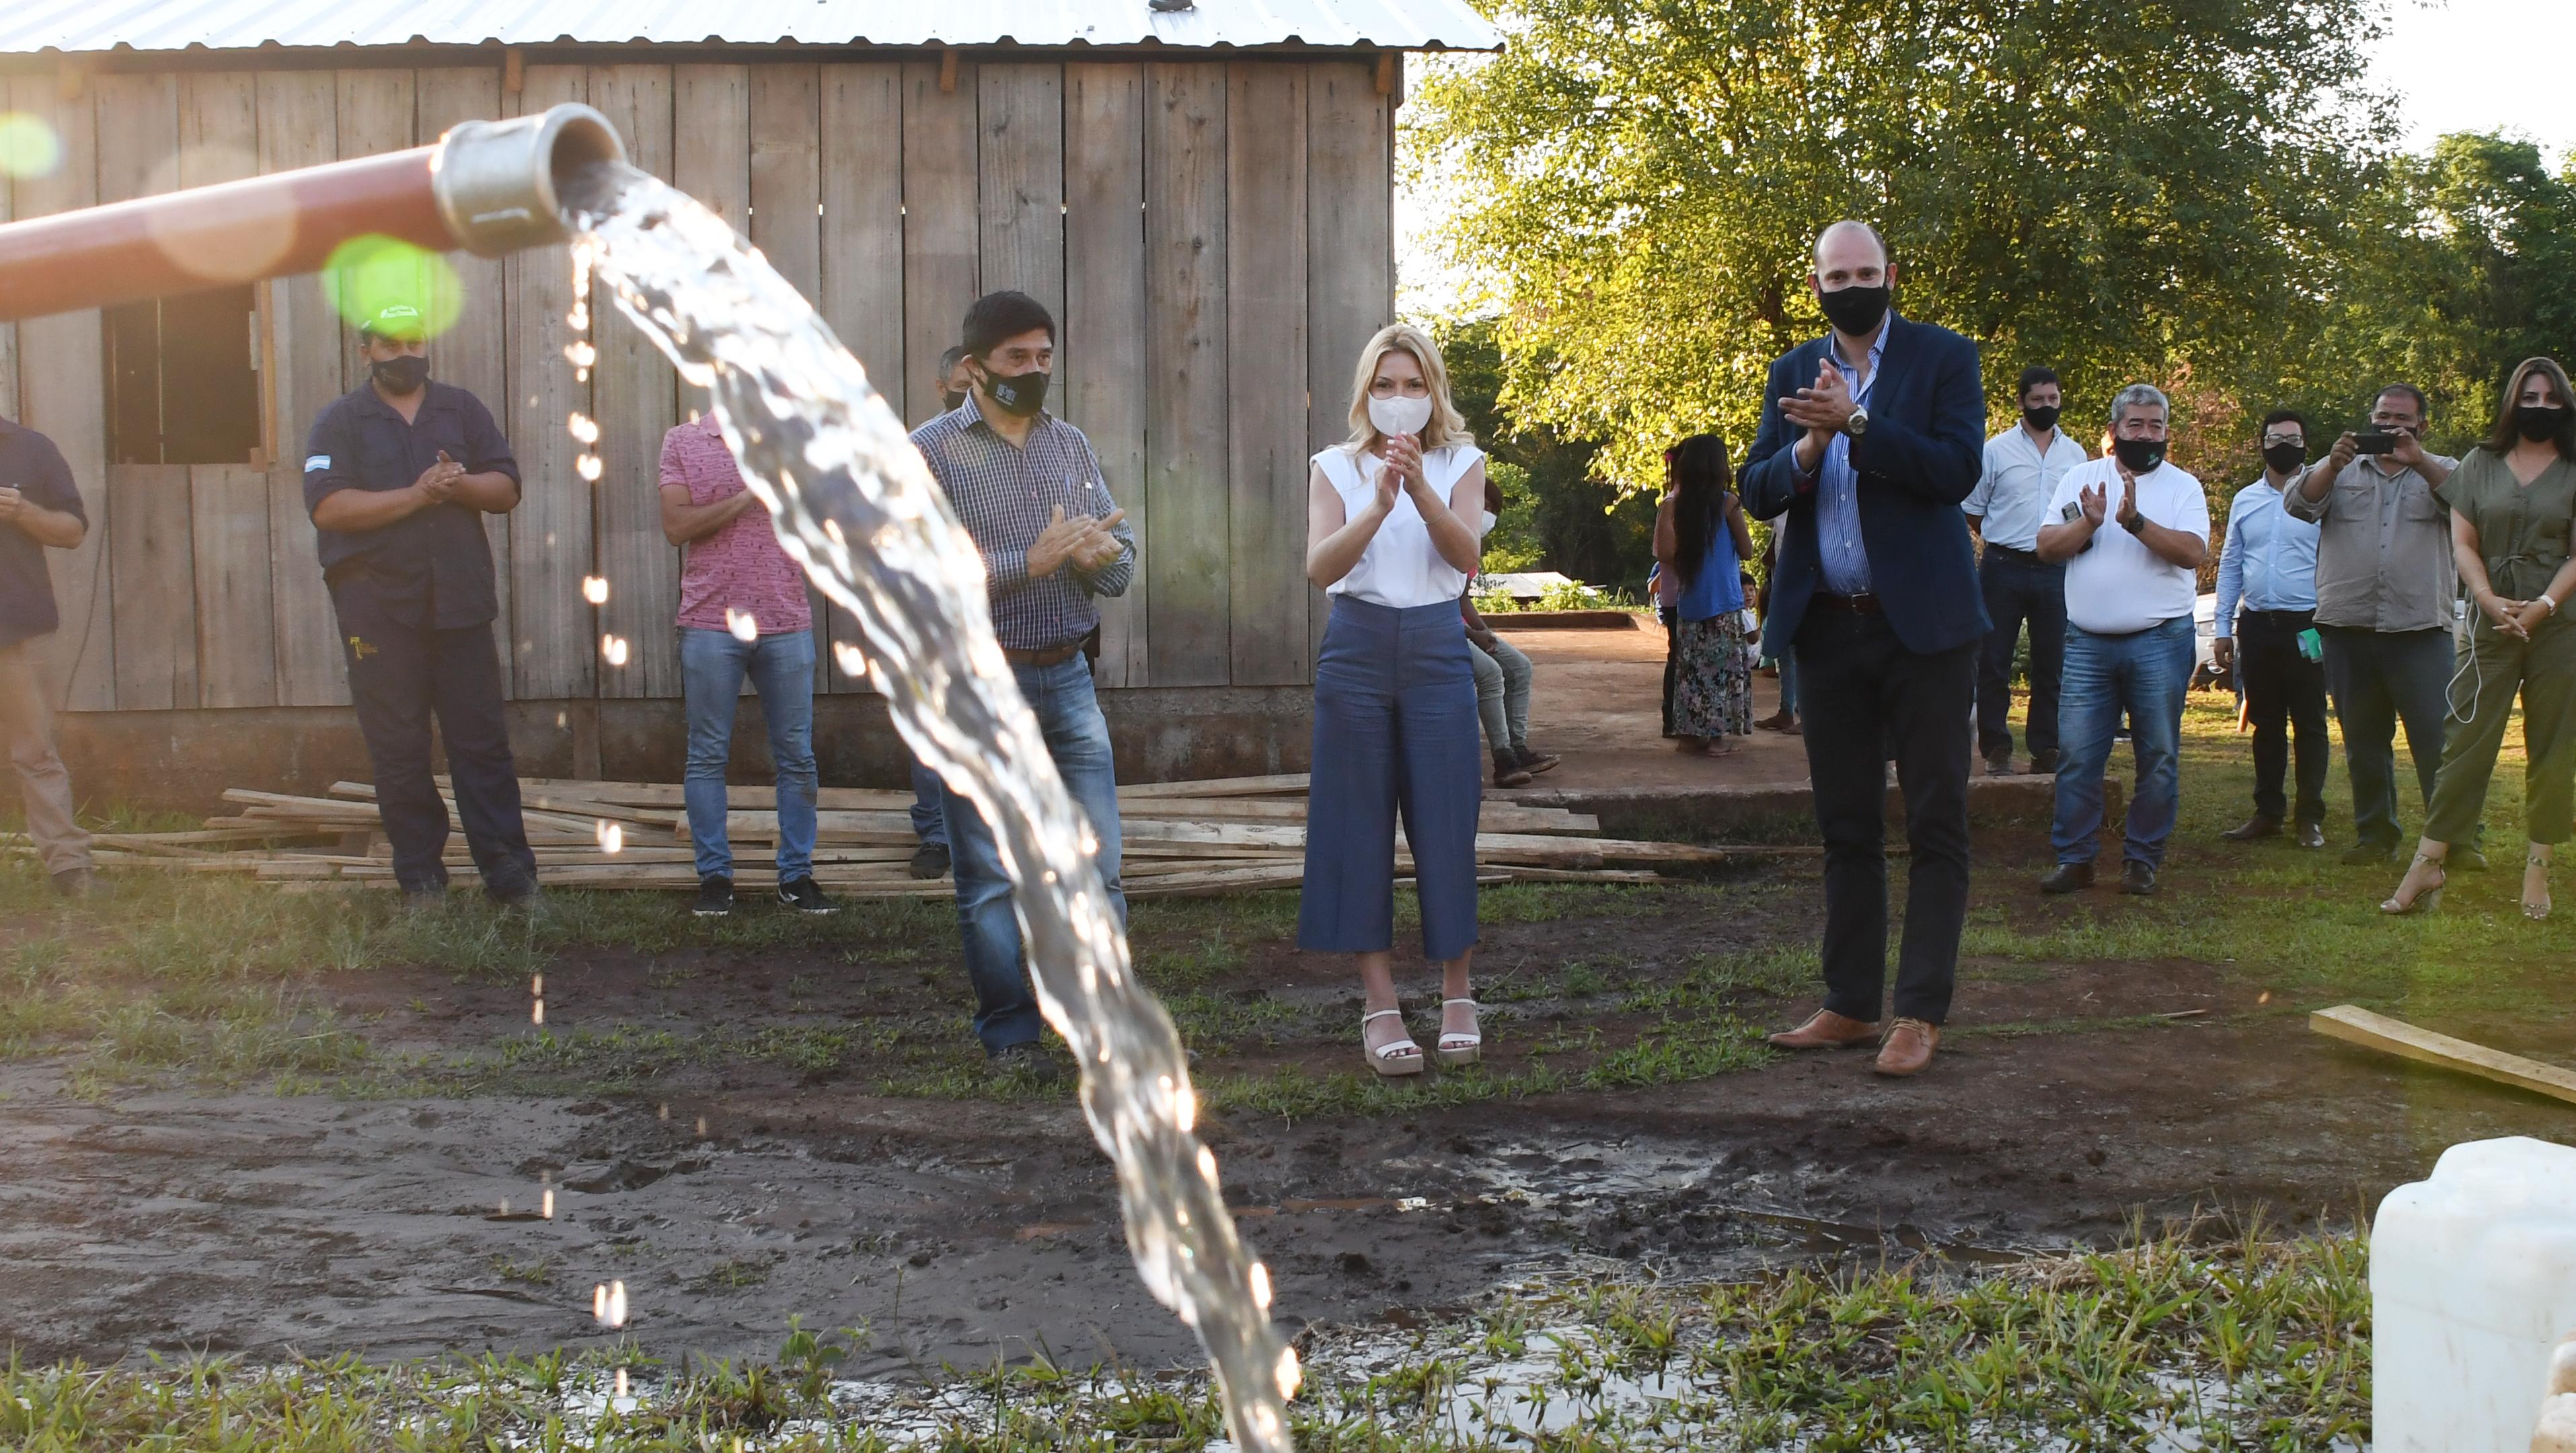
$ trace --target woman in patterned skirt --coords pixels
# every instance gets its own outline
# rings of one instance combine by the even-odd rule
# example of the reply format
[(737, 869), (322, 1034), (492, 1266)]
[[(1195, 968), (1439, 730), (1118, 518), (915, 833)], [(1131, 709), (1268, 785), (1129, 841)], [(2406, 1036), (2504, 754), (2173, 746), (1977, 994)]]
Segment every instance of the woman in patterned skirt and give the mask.
[(1742, 563), (1751, 555), (1749, 528), (1737, 495), (1731, 490), (1732, 472), (1725, 446), (1717, 436), (1704, 434), (1685, 439), (1671, 454), (1669, 487), (1658, 511), (1654, 540), (1656, 557), (1681, 585), (1672, 726), (1679, 750), (1721, 757), (1741, 749), (1725, 738), (1749, 736), (1752, 729), (1751, 676), (1743, 619)]

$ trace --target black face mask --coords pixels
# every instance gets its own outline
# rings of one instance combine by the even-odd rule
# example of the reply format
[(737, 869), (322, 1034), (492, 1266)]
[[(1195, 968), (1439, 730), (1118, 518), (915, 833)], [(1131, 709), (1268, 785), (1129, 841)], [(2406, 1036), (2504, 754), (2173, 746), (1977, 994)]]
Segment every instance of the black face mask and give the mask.
[(2304, 444), (2286, 442), (2267, 446), (2263, 449), (2262, 456), (2267, 466), (2276, 472), (2286, 474), (2297, 469), (2306, 461)]
[(2526, 441), (2543, 442), (2555, 437), (2567, 426), (2571, 410), (2564, 406), (2554, 406), (2522, 404), (2516, 407), (2515, 420), (2517, 431)]
[(985, 392), (999, 408), (1016, 417), (1033, 417), (1043, 408), (1050, 375), (1037, 369), (1011, 376), (988, 375), (985, 381)]
[(2023, 410), (2024, 416), (2031, 429), (2045, 434), (2055, 428), (2061, 413), (2060, 406), (2025, 406)]
[(2166, 457), (2167, 445), (2165, 441), (2121, 438), (2114, 441), (2114, 452), (2119, 462), (2124, 465), (2134, 474), (2144, 474), (2158, 467)]
[(967, 396), (964, 390), (949, 390), (942, 393), (942, 405), (944, 410), (952, 412), (963, 405)]
[(1873, 287), (1854, 286), (1819, 294), (1821, 306), (1829, 321), (1837, 331), (1848, 337), (1867, 337), (1874, 334), (1887, 313), (1891, 295), (1890, 287), (1882, 285)]
[(398, 397), (408, 395), (421, 389), (429, 379), (429, 363), (425, 356), (406, 355), (390, 359), (370, 361), (370, 370), (373, 380), (385, 392)]

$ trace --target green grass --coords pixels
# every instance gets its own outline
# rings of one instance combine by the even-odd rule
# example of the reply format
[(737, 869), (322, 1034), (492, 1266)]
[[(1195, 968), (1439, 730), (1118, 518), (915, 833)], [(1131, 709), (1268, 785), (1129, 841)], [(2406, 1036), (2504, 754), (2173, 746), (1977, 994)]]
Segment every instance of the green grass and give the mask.
[[(1525, 1287), (1415, 1332), (1319, 1328), (1305, 1350), (1305, 1383), (1290, 1411), (1298, 1448), (1310, 1453), (1428, 1453), (1530, 1445), (1511, 1434), (1549, 1414), (1548, 1449), (1635, 1453), (1650, 1450), (2140, 1448), (2161, 1437), (2214, 1450), (2351, 1449), (2368, 1435), (2370, 1325), (2366, 1245), (2358, 1233), (2289, 1240), (2202, 1224), (2131, 1236), (2119, 1248), (1970, 1273), (1932, 1261), (1836, 1273), (1803, 1269), (1731, 1286), (1587, 1279)], [(876, 1453), (892, 1434), (947, 1453), (1202, 1448), (1222, 1427), (1203, 1375), (1067, 1368), (1046, 1358), (944, 1376), (952, 1394), (832, 1382), (843, 1360), (868, 1342), (864, 1328), (819, 1335), (793, 1325), (777, 1359), (671, 1370), (634, 1342), (581, 1355), (461, 1358), (376, 1367), (347, 1357), (259, 1367), (222, 1357), (114, 1368), (0, 1368), (0, 1444), (33, 1453), (146, 1447), (172, 1453), (335, 1453), (351, 1449), (470, 1453), (506, 1446), (593, 1453), (741, 1449)], [(631, 1369), (630, 1402), (603, 1406), (611, 1368)], [(766, 1269), (730, 1262), (707, 1275), (747, 1285)], [(543, 1267), (502, 1272), (542, 1280)]]
[[(643, 1093), (732, 1065), (852, 1081), (882, 1094), (1009, 1101), (1048, 1093), (1023, 1078), (991, 1077), (967, 1034), (952, 909), (946, 903), (881, 899), (828, 919), (756, 912), (703, 922), (666, 895), (558, 892), (536, 913), (495, 913), (469, 893), (436, 912), (407, 914), (386, 894), (284, 894), (224, 876), (113, 874), (100, 898), (65, 905), (24, 862), (0, 865), (0, 1060), (58, 1059), (84, 1094), (133, 1083), (365, 1095)], [(1517, 884), (1488, 889), (1481, 909), (1492, 936), (1477, 976), (1492, 1041), (1539, 1051), (1504, 1066), (1382, 1085), (1360, 1071), (1349, 995), (1275, 995), (1257, 966), (1278, 961), (1294, 943), (1296, 893), (1140, 902), (1132, 920), (1135, 961), (1197, 1055), (1209, 1105), (1289, 1116), (1382, 1112), (1575, 1088), (1644, 1088), (1763, 1064), (1750, 1027), (1802, 1004), (1816, 981), (1816, 865), (1794, 860), (1702, 881), (1657, 885)], [(2506, 1012), (2555, 1018), (2576, 937), (2576, 866), (2568, 872), (2569, 913), (2540, 926), (2518, 917), (2519, 746), (2507, 750), (2485, 818), (2497, 872), (2455, 874), (2446, 913), (2399, 921), (2375, 912), (2396, 870), (2342, 868), (2331, 854), (2217, 841), (2250, 808), (2250, 751), (2223, 696), (2194, 697), (2185, 722), (2183, 807), (2160, 898), (2042, 898), (2030, 889), (2046, 855), (2036, 823), (1982, 828), (1964, 971), (1996, 992), (2046, 984), (2077, 963), (2161, 965), (2269, 994), (2267, 1015), (2347, 1001), (2432, 1022)], [(643, 956), (646, 987), (688, 1005), (541, 1031), (521, 1024), (482, 1043), (430, 1053), (394, 1044), (376, 1015), (335, 1008), (374, 974), (428, 970), (471, 987), (516, 983), (572, 954), (605, 950)], [(736, 1010), (721, 991), (726, 961), (782, 953), (819, 961), (788, 979), (780, 1003)], [(2130, 1032), (2151, 1020), (2039, 1016), (1982, 1030), (1989, 1035)], [(861, 1018), (826, 1012), (844, 970), (885, 991)], [(2339, 756), (2328, 796), (2337, 839), (2350, 823)], [(1399, 941), (1419, 923), (1415, 902), (1398, 896)], [(170, 826), (129, 811), (120, 826)], [(2405, 818), (2421, 821), (2407, 773)], [(1906, 863), (1890, 865), (1900, 902)], [(412, 995), (411, 1019), (437, 1007)]]

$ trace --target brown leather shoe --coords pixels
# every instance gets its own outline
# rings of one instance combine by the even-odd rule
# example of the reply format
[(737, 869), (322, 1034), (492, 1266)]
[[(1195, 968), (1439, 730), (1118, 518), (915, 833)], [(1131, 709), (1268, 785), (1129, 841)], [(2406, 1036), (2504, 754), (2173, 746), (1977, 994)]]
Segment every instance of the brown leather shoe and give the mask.
[(1894, 1077), (1906, 1077), (1920, 1073), (1932, 1060), (1940, 1035), (1940, 1028), (1918, 1019), (1900, 1018), (1894, 1020), (1873, 1066), (1877, 1074)]
[(1878, 1036), (1878, 1025), (1821, 1009), (1795, 1029), (1770, 1035), (1767, 1042), (1776, 1047), (1796, 1051), (1850, 1047), (1870, 1042)]

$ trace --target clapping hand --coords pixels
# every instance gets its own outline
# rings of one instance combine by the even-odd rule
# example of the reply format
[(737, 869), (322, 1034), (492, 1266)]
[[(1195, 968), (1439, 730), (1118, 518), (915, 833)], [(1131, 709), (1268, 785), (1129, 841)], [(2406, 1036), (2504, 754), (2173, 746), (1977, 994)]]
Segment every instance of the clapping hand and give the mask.
[(1109, 530), (1125, 516), (1122, 508), (1103, 520), (1087, 516), (1067, 517), (1062, 506), (1055, 506), (1049, 524), (1026, 551), (1026, 572), (1032, 578), (1047, 578), (1068, 562), (1085, 571), (1094, 570), (1114, 560), (1123, 547)]
[(448, 502), (453, 496), (456, 484), (466, 473), (464, 466), (455, 462), (441, 449), (435, 463), (418, 477), (416, 485), (429, 502), (435, 504)]
[[(1412, 436), (1398, 435), (1386, 438), (1384, 444), (1384, 459), (1388, 474), (1394, 476), (1408, 492), (1417, 495), (1417, 506), (1422, 508), (1422, 498), (1429, 490), (1419, 441)], [(1381, 491), (1385, 491), (1385, 481), (1381, 480)], [(1391, 507), (1392, 499), (1390, 494), (1387, 500)]]
[(2104, 522), (2107, 508), (2107, 484), (2095, 484), (2086, 486), (2080, 491), (2079, 498), (2083, 516), (2089, 525), (2098, 529)]
[(2124, 483), (2123, 495), (2116, 518), (2123, 527), (2131, 527), (2138, 518), (2136, 499), (2137, 481), (2135, 474), (2124, 464), (2115, 462), (2115, 466)]
[(1847, 376), (1829, 356), (1821, 362), (1817, 383), (1813, 387), (1799, 389), (1781, 398), (1779, 405), (1783, 418), (1825, 441), (1825, 437), (1843, 431), (1855, 409)]
[(13, 523), (21, 517), (26, 502), (20, 489), (15, 486), (0, 486), (0, 524)]
[(1124, 509), (1120, 508), (1107, 517), (1097, 519), (1085, 518), (1080, 522), (1088, 527), (1072, 549), (1071, 557), (1076, 568), (1086, 573), (1094, 572), (1115, 561), (1123, 551), (1124, 544), (1112, 531), (1124, 519)]

